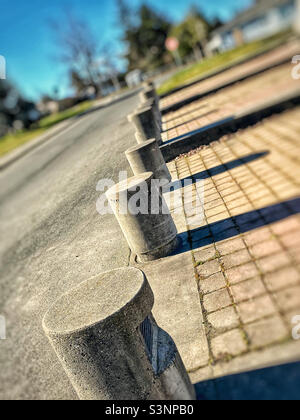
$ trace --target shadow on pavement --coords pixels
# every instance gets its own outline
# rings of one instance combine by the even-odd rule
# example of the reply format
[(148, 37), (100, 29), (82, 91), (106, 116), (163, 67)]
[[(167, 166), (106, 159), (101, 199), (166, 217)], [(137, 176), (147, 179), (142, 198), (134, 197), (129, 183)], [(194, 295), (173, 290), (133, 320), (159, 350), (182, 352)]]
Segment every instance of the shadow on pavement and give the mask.
[(300, 363), (293, 363), (285, 365), (278, 366), (220, 378), (199, 383), (195, 385), (197, 397), (198, 400), (278, 400), (282, 401), (291, 400), (300, 400)]
[(205, 171), (203, 171), (180, 180), (175, 181), (171, 183), (171, 184), (167, 186), (168, 191), (174, 191), (179, 189), (184, 188), (186, 182), (189, 181), (189, 185), (194, 184), (198, 182), (223, 173), (254, 161), (266, 156), (271, 152), (265, 151), (257, 153), (248, 155), (218, 166)]
[(216, 222), (204, 227), (196, 229), (179, 234), (180, 246), (172, 255), (177, 255), (191, 250), (196, 249), (234, 237), (239, 235), (280, 221), (292, 216), (300, 213), (300, 197), (293, 199), (243, 214)]

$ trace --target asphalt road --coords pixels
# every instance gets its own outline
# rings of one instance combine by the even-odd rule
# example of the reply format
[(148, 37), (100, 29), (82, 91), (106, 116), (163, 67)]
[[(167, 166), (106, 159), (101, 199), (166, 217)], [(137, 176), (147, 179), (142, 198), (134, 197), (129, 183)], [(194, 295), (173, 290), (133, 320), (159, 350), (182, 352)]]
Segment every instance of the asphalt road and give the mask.
[(103, 109), (92, 112), (82, 117), (66, 132), (53, 138), (0, 173), (0, 312), (7, 320), (7, 340), (0, 340), (0, 399), (76, 399), (75, 394), (44, 334), (41, 326), (44, 313), (61, 294), (86, 279), (102, 272), (129, 264), (129, 250), (113, 215), (100, 216), (95, 208), (99, 194), (95, 188), (100, 179), (107, 178), (117, 181), (120, 170), (130, 170), (123, 152), (135, 143), (133, 130), (126, 118), (139, 102), (137, 96), (132, 96)]

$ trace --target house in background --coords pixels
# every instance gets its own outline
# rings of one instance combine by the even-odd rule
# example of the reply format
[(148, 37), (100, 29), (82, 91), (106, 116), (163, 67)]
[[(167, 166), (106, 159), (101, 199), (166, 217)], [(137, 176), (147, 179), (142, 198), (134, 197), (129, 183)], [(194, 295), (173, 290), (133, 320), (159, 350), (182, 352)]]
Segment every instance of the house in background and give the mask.
[(213, 32), (211, 38), (206, 47), (209, 53), (221, 52), (232, 49), (244, 43), (248, 43), (256, 40), (271, 36), (288, 29), (293, 26), (297, 9), (298, 0), (256, 0), (254, 5), (250, 8), (236, 16), (233, 20), (222, 26)]
[(125, 79), (128, 87), (131, 88), (133, 88), (139, 86), (143, 81), (144, 80), (142, 71), (138, 69), (132, 71), (126, 75)]

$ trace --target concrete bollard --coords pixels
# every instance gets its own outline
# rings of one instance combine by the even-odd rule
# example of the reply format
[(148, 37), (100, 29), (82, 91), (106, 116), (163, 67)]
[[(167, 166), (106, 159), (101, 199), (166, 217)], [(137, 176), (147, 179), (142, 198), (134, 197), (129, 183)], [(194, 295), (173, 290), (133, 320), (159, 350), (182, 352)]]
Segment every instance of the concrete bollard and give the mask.
[(149, 80), (148, 80), (144, 82), (142, 86), (143, 86), (144, 89), (153, 88), (155, 88), (155, 83), (153, 81)]
[(161, 125), (161, 118), (159, 98), (154, 87), (149, 87), (145, 89), (140, 93), (140, 100), (142, 104), (145, 103), (151, 99), (153, 99), (155, 104), (155, 111), (159, 118), (159, 125)]
[(142, 108), (152, 107), (153, 112), (154, 116), (155, 119), (160, 131), (161, 131), (162, 127), (162, 116), (158, 106), (157, 105), (155, 101), (156, 100), (152, 98), (150, 99), (149, 99), (145, 102), (141, 103), (138, 108), (140, 110), (144, 109)]
[(134, 124), (141, 137), (145, 141), (155, 138), (160, 145), (162, 141), (160, 128), (158, 126), (153, 112), (153, 108), (151, 106), (147, 106), (137, 110), (135, 113), (128, 115), (128, 120)]
[(124, 268), (102, 274), (87, 281), (65, 294), (52, 306), (43, 319), (43, 328), (67, 374), (80, 400), (195, 400), (195, 391), (189, 379), (178, 351), (172, 339), (158, 327), (151, 313), (154, 302), (153, 292), (143, 272), (134, 268)]
[(148, 172), (128, 179), (120, 183), (109, 189), (106, 193), (107, 198), (114, 213), (118, 221), (131, 250), (137, 255), (139, 261), (146, 262), (165, 257), (171, 254), (178, 247), (177, 230), (161, 191), (152, 173)]
[(127, 150), (125, 154), (130, 165), (134, 175), (139, 175), (146, 172), (153, 172), (154, 176), (154, 179), (165, 181), (165, 185), (171, 182), (171, 176), (160, 149), (155, 139), (153, 139), (133, 147)]
[(154, 99), (157, 103), (158, 97), (158, 96), (155, 89), (156, 88), (151, 87), (143, 89), (140, 95), (141, 102), (145, 102), (149, 99)]

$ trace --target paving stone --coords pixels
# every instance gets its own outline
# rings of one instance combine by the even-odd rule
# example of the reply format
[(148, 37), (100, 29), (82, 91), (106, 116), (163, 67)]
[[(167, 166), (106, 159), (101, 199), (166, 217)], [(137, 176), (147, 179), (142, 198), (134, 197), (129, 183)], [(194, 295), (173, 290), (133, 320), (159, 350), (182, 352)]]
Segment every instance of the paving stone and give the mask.
[(234, 253), (235, 252), (241, 250), (245, 248), (245, 245), (242, 239), (240, 238), (235, 238), (235, 239), (224, 241), (226, 242), (219, 243), (217, 244), (217, 248), (221, 255), (223, 256)]
[(290, 286), (296, 285), (300, 283), (300, 275), (298, 270), (294, 267), (287, 267), (280, 270), (268, 274), (264, 276), (264, 281), (269, 291), (274, 292)]
[(219, 336), (218, 336), (212, 340), (211, 346), (213, 354), (216, 359), (221, 359), (227, 355), (236, 356), (243, 353), (247, 351), (247, 345), (242, 333), (240, 329), (235, 329)]
[(207, 218), (207, 222), (210, 224), (211, 224), (228, 219), (230, 216), (228, 212), (227, 211), (223, 211), (225, 212), (219, 214), (215, 216), (211, 216)]
[(276, 312), (276, 308), (273, 302), (270, 297), (266, 295), (266, 296), (261, 297), (249, 300), (248, 302), (242, 303), (238, 305), (238, 310), (242, 319), (243, 323), (249, 323), (257, 320), (261, 318), (266, 317), (275, 313)]
[(203, 304), (206, 311), (210, 313), (210, 312), (214, 312), (223, 308), (230, 306), (232, 303), (229, 293), (227, 288), (212, 293), (204, 296), (203, 300)]
[(272, 238), (272, 234), (269, 228), (262, 228), (246, 234), (243, 236), (248, 247), (250, 247), (260, 243), (263, 242), (270, 240)]
[(215, 234), (214, 237), (215, 242), (223, 241), (225, 239), (237, 237), (239, 235), (239, 231), (237, 229), (233, 228), (234, 229), (229, 229), (219, 233)]
[(250, 279), (257, 276), (259, 273), (255, 264), (251, 262), (252, 263), (245, 264), (235, 268), (226, 271), (226, 274), (229, 281), (232, 284), (238, 283), (244, 280)]
[(286, 312), (300, 306), (300, 285), (295, 287), (294, 287), (278, 292), (274, 294), (274, 297), (280, 309), (284, 312)]
[(223, 257), (222, 258), (221, 260), (226, 270), (227, 269), (228, 269), (245, 264), (251, 260), (251, 256), (248, 251), (249, 250), (245, 249)]
[(296, 264), (300, 264), (300, 246), (295, 246), (297, 247), (294, 247), (290, 249), (289, 248), (289, 253)]
[(218, 260), (212, 260), (214, 261), (206, 262), (206, 263), (202, 265), (197, 267), (197, 270), (200, 276), (203, 277), (207, 277), (217, 273), (221, 271), (221, 267)]
[(211, 247), (206, 247), (206, 248), (195, 251), (194, 252), (194, 257), (197, 263), (198, 262), (203, 262), (207, 261), (216, 257), (216, 251), (215, 246), (209, 246)]
[(216, 207), (215, 207), (205, 211), (205, 213), (208, 218), (212, 216), (219, 215), (227, 211), (225, 205), (221, 205)]
[(209, 322), (212, 326), (212, 327), (218, 330), (221, 329), (232, 329), (238, 327), (240, 323), (239, 320), (238, 316), (234, 308), (235, 307), (229, 307), (227, 308), (226, 308), (211, 314), (207, 316), (208, 323)]
[(252, 299), (258, 296), (265, 294), (266, 290), (261, 278), (258, 277), (250, 280), (244, 281), (241, 283), (232, 286), (231, 289), (235, 302), (237, 303), (245, 300)]
[(221, 289), (226, 287), (226, 281), (222, 272), (215, 274), (205, 279), (200, 281), (200, 290), (204, 293), (210, 293)]
[(232, 219), (227, 219), (216, 223), (210, 226), (211, 231), (213, 234), (214, 235), (218, 234), (227, 230), (235, 228), (235, 225)]
[(279, 235), (283, 235), (287, 233), (287, 232), (291, 232), (295, 230), (300, 230), (300, 224), (298, 218), (299, 217), (291, 217), (286, 220), (283, 220), (272, 225), (272, 230), (275, 234)]
[(267, 273), (275, 271), (287, 265), (290, 265), (291, 261), (290, 257), (286, 253), (282, 252), (259, 260), (257, 262), (262, 272)]
[(283, 236), (280, 238), (283, 244), (288, 248), (292, 248), (292, 247), (300, 245), (300, 236), (298, 232), (294, 232)]
[(250, 248), (250, 253), (256, 258), (260, 258), (277, 253), (283, 251), (283, 250), (279, 242), (274, 239), (275, 240), (272, 240), (260, 243)]
[(259, 321), (245, 327), (246, 332), (250, 341), (251, 348), (257, 348), (266, 346), (274, 343), (283, 340), (289, 336), (289, 333), (286, 328), (282, 320), (278, 315), (269, 319)]

